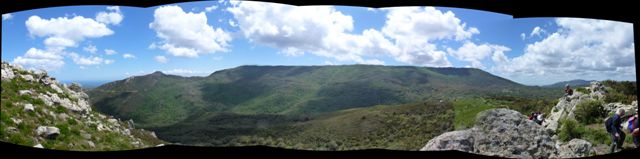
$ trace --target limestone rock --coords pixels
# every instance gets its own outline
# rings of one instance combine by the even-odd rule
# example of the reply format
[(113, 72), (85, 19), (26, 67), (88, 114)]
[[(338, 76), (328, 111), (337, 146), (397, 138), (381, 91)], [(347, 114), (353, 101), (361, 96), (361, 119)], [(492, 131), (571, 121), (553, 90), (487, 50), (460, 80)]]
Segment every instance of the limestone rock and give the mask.
[(445, 150), (457, 150), (465, 152), (474, 152), (474, 148), (473, 142), (474, 144), (473, 132), (470, 130), (463, 130), (459, 131), (454, 131), (445, 133), (430, 140), (420, 151)]
[(32, 146), (35, 148), (45, 148), (40, 144), (36, 144), (38, 145)]
[(55, 139), (60, 133), (60, 132), (59, 128), (50, 126), (39, 126), (38, 128), (37, 126), (36, 133), (39, 137), (40, 136), (50, 139)]
[(23, 110), (26, 112), (31, 112), (35, 111), (35, 109), (33, 105), (28, 103), (26, 104), (24, 104), (24, 106)]
[(563, 145), (558, 149), (559, 155), (552, 158), (572, 158), (587, 157), (595, 153), (595, 150), (591, 143), (587, 141), (580, 139), (574, 139)]
[(26, 74), (28, 75), (21, 75), (20, 77), (24, 79), (29, 82), (31, 82), (35, 81), (35, 80), (32, 75)]
[(33, 91), (29, 90), (19, 90), (18, 93), (20, 95), (29, 95), (33, 94)]
[(12, 69), (8, 67), (9, 66), (3, 63), (2, 65), (1, 74), (1, 80), (4, 81), (8, 81), (16, 77), (15, 76), (15, 75)]

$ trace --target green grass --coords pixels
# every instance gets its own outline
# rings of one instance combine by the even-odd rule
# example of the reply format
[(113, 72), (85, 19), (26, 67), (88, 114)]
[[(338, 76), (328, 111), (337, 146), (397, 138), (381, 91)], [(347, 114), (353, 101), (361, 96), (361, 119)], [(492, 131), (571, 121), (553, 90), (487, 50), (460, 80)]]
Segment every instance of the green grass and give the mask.
[(486, 110), (491, 109), (497, 107), (487, 102), (487, 100), (475, 98), (470, 99), (463, 99), (453, 102), (453, 106), (455, 111), (455, 117), (454, 121), (455, 129), (458, 130), (469, 128), (473, 126), (475, 122), (476, 115), (480, 112)]

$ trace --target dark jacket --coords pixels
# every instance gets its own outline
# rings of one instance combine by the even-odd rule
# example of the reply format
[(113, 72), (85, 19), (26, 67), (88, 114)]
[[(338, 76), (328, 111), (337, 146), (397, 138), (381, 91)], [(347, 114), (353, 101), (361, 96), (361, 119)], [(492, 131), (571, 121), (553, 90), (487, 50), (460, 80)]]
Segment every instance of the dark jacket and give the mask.
[(612, 133), (616, 133), (616, 132), (620, 133), (624, 132), (622, 130), (621, 123), (622, 125), (622, 119), (620, 115), (616, 114), (614, 114), (612, 118), (612, 125), (609, 125), (612, 127), (610, 127), (612, 131)]

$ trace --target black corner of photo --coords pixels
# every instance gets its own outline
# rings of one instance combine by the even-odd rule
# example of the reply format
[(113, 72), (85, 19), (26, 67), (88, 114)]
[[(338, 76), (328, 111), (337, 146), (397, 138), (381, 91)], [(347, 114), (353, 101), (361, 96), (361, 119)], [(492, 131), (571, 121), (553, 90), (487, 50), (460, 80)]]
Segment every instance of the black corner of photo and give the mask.
[[(313, 151), (288, 149), (263, 146), (225, 147), (206, 147), (173, 145), (168, 145), (142, 149), (121, 151), (98, 151), (94, 152), (78, 151), (69, 151), (45, 149), (23, 146), (4, 142), (0, 142), (0, 149), (7, 153), (6, 155), (22, 158), (38, 158), (42, 157), (51, 158), (89, 158), (93, 159), (108, 158), (178, 158), (182, 159), (189, 158), (201, 158), (207, 156), (214, 158), (222, 157), (245, 158), (253, 157), (270, 158), (276, 157), (299, 158), (360, 158), (364, 157), (369, 158), (500, 158), (502, 157), (487, 156), (457, 151), (402, 151), (375, 149), (344, 151)], [(615, 153), (610, 154), (593, 156), (587, 158), (632, 158), (638, 154), (639, 148), (628, 149)]]

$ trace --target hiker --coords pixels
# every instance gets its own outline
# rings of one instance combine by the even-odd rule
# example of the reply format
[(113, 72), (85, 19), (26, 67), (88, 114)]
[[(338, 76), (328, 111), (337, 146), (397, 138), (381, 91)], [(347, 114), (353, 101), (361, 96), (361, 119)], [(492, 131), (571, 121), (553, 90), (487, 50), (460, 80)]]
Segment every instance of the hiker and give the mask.
[(534, 117), (535, 119), (537, 114), (535, 112), (531, 112), (533, 113), (529, 116), (529, 120), (534, 120)]
[[(637, 149), (640, 145), (639, 144), (639, 140), (640, 136), (638, 136), (638, 114), (636, 113), (634, 116), (629, 118), (627, 127), (629, 131), (632, 135), (633, 142)], [(636, 111), (637, 112), (637, 108)]]
[(537, 120), (534, 121), (540, 125), (542, 125), (543, 121), (544, 121), (543, 114), (539, 112), (538, 111), (536, 118)]
[(564, 92), (565, 90), (565, 95), (563, 96), (569, 96), (573, 95), (573, 91), (570, 87), (569, 84), (566, 84), (565, 87)]
[(615, 114), (606, 121), (605, 124), (607, 132), (610, 133), (612, 141), (611, 152), (614, 153), (616, 148), (621, 149), (624, 142), (625, 136), (624, 131), (623, 133), (621, 125), (622, 123), (622, 117), (625, 113), (625, 109), (618, 109)]

